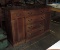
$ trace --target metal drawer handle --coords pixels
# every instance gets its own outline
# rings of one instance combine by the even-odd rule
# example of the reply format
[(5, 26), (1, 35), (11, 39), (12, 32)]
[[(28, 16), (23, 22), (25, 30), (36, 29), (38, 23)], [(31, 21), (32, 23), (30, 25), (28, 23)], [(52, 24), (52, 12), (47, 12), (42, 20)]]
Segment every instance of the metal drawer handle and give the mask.
[(31, 28), (29, 27), (28, 27), (29, 29)]
[(32, 20), (32, 19), (31, 18), (31, 20)]
[(32, 14), (32, 13), (33, 12), (29, 13)]
[(32, 14), (32, 12), (31, 12), (27, 14)]
[(28, 20), (29, 22), (31, 21), (29, 20)]

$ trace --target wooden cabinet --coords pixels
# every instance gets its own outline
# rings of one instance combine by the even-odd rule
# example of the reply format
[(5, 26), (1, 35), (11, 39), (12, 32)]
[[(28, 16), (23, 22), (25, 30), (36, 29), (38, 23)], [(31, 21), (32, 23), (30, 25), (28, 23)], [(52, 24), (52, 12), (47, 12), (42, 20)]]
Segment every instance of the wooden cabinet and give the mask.
[(44, 7), (46, 8), (40, 8), (36, 9), (38, 8), (26, 9), (21, 9), (11, 10), (5, 11), (6, 15), (5, 17), (6, 21), (5, 24), (6, 22), (6, 29), (9, 41), (13, 44), (13, 45), (18, 44), (22, 42), (25, 43), (23, 42), (29, 41), (33, 39), (38, 36), (40, 36), (46, 32), (49, 31), (50, 19), (50, 11), (48, 7)]

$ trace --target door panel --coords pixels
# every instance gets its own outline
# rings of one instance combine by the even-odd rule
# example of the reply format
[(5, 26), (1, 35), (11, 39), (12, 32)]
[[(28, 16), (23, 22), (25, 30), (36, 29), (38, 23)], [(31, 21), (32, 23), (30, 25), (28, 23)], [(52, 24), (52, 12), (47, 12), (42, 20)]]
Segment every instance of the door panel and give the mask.
[(14, 44), (18, 42), (18, 34), (17, 25), (17, 21), (15, 20), (13, 20), (11, 21), (12, 25), (12, 31), (13, 35), (12, 33), (13, 38), (13, 42)]
[(12, 29), (13, 37), (13, 43), (17, 43), (22, 41), (25, 40), (25, 36), (24, 27), (24, 18), (16, 18), (16, 19), (11, 21), (12, 25)]
[(25, 39), (25, 35), (24, 24), (24, 18), (17, 18), (17, 24), (18, 36), (18, 41), (21, 41)]

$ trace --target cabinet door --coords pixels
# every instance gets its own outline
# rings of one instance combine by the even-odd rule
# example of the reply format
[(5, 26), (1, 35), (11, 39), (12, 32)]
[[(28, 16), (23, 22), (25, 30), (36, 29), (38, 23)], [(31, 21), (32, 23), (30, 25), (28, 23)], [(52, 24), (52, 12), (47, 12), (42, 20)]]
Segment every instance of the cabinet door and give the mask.
[(18, 42), (26, 40), (25, 39), (25, 29), (24, 24), (25, 26), (24, 22), (24, 18), (17, 18), (17, 24), (18, 36)]
[(11, 22), (12, 26), (12, 35), (10, 37), (12, 36), (13, 40), (14, 41), (9, 40), (14, 43), (11, 44), (16, 44), (18, 41), (18, 34), (17, 25), (17, 21), (16, 20), (12, 20)]
[(16, 18), (16, 19), (11, 21), (12, 23), (12, 29), (13, 41), (14, 44), (18, 43), (23, 41), (24, 43), (25, 38), (24, 25), (24, 18)]

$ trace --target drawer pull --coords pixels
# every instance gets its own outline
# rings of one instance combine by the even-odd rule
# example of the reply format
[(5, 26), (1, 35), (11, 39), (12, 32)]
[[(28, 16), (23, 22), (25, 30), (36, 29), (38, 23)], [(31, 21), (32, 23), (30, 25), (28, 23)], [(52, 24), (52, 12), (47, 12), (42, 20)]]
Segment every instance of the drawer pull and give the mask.
[(31, 28), (29, 27), (28, 27), (29, 29)]
[(32, 26), (31, 25), (31, 27), (32, 27)]
[(29, 12), (28, 14), (30, 14)]
[(42, 11), (41, 11), (42, 13), (44, 12)]
[(31, 12), (27, 13), (31, 15), (33, 13)]
[(31, 18), (31, 20), (32, 20), (32, 19)]
[(32, 13), (33, 12), (29, 13), (32, 14)]
[(40, 18), (43, 19), (43, 17)]
[(29, 20), (28, 20), (29, 22), (31, 21)]

